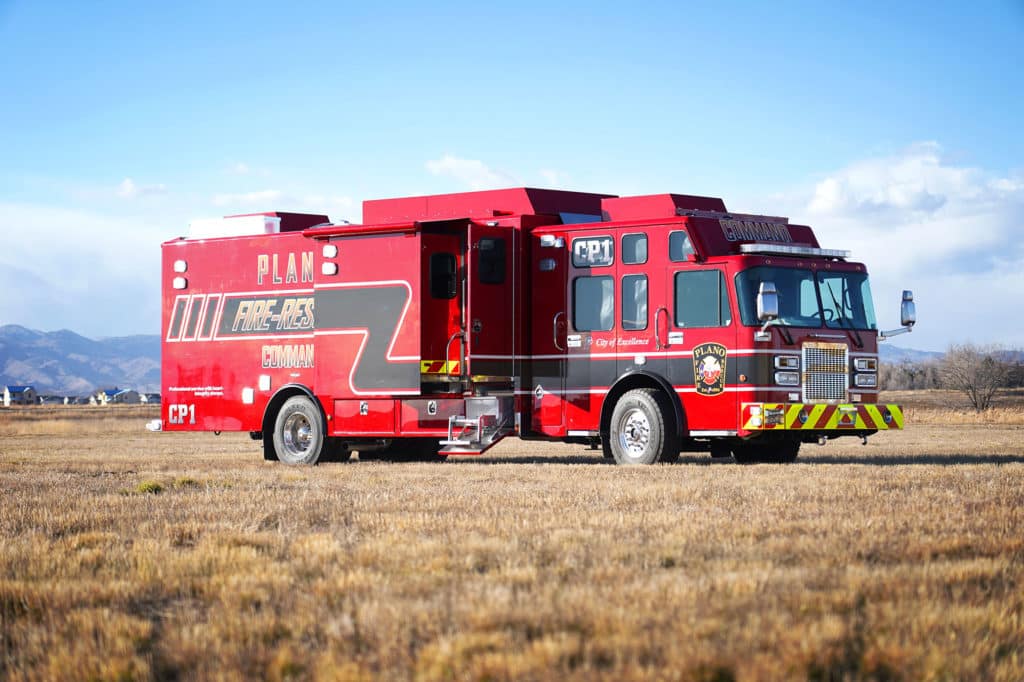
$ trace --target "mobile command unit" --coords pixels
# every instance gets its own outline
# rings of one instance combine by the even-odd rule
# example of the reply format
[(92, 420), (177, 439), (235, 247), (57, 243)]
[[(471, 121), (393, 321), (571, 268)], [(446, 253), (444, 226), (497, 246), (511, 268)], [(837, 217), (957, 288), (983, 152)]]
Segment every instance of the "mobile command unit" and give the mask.
[(683, 452), (702, 451), (743, 462), (793, 462), (801, 445), (847, 436), (862, 438), (904, 425), (900, 406), (878, 403), (878, 341), (909, 330), (915, 322), (913, 295), (903, 292), (900, 329), (878, 332), (866, 268), (843, 251), (821, 248), (811, 228), (780, 217), (731, 213), (718, 198), (669, 194), (630, 197), (526, 188), (364, 201), (363, 224), (332, 224), (322, 215), (274, 212), (192, 222), (190, 236), (162, 244), (162, 417), (150, 428), (168, 431), (243, 431), (262, 442), (264, 458), (292, 464), (315, 464), (319, 459), (358, 450), (360, 459), (423, 460), (482, 453), (506, 436), (589, 444), (622, 465), (672, 462)]

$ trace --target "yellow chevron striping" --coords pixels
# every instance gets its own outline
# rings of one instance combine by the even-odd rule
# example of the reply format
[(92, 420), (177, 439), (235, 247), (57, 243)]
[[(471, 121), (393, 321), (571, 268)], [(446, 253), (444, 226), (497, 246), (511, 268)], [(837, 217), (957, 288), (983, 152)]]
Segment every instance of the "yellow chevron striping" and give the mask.
[(885, 423), (880, 411), (877, 406), (873, 404), (864, 404), (865, 411), (869, 414), (875, 425), (875, 427), (881, 430), (886, 430), (890, 427)]
[[(825, 404), (777, 403), (751, 403), (742, 405), (743, 412), (747, 415), (743, 428), (747, 430), (771, 430), (775, 429), (796, 430), (815, 430), (818, 421), (828, 409), (835, 408), (828, 420), (820, 429), (825, 430), (896, 430), (904, 428), (904, 415), (899, 405), (889, 404), (882, 405), (868, 404), (860, 404), (866, 416), (856, 409), (859, 405), (847, 404), (830, 406)], [(767, 411), (784, 410), (784, 422), (780, 424), (768, 424), (766, 418)], [(852, 424), (839, 425), (844, 415), (854, 418)], [(756, 416), (749, 413), (749, 407), (761, 407), (760, 413)], [(887, 411), (891, 418), (888, 424), (883, 417), (883, 409)], [(799, 417), (802, 411), (808, 416), (805, 422), (801, 423)]]
[(904, 429), (904, 418), (901, 407), (897, 405), (891, 404), (886, 406), (892, 417), (894, 426), (889, 428)]

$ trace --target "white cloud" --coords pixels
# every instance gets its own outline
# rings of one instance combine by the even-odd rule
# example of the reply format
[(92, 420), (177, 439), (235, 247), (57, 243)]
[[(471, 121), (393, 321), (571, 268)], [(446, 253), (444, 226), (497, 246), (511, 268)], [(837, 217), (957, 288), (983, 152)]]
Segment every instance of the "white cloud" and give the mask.
[(474, 190), (501, 188), (521, 184), (511, 175), (490, 168), (480, 160), (464, 159), (446, 154), (439, 159), (427, 161), (425, 165), (428, 171), (435, 176), (447, 176), (453, 178)]
[(163, 184), (156, 184), (138, 185), (131, 177), (126, 177), (118, 186), (116, 193), (120, 197), (126, 199), (132, 199), (144, 196), (160, 195), (167, 193), (167, 187)]
[(783, 209), (795, 222), (812, 224), (823, 247), (851, 249), (855, 259), (866, 263), (871, 273), (880, 324), (894, 327), (901, 288), (915, 289), (920, 322), (913, 335), (901, 344), (940, 350), (951, 341), (968, 339), (1024, 346), (1024, 323), (1014, 311), (1020, 308), (1019, 296), (1024, 290), (1024, 250), (1020, 245), (1021, 228), (1024, 224), (1024, 184), (1019, 177), (1001, 177), (986, 170), (949, 163), (936, 143), (921, 143), (896, 154), (856, 161), (822, 178), (812, 186), (783, 197)]
[(88, 211), (0, 201), (0, 213), (20, 228), (5, 235), (4, 247), (0, 254), (0, 287), (11, 295), (0, 296), (0, 320), (46, 330), (65, 327), (93, 337), (137, 333), (157, 333), (159, 326), (159, 286), (160, 244), (182, 232), (184, 224), (175, 217), (124, 217)]

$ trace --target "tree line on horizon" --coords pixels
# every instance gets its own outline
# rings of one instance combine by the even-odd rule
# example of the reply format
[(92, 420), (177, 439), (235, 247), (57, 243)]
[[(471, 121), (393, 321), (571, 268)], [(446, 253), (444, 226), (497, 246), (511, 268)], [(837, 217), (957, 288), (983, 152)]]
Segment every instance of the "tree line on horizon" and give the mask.
[(1024, 362), (1019, 352), (1010, 352), (997, 345), (977, 345), (968, 343), (958, 345), (951, 345), (942, 357), (919, 361), (905, 360), (894, 363), (883, 363), (879, 370), (879, 388), (883, 390), (907, 390), (946, 389), (963, 393), (975, 411), (989, 410), (999, 389), (1024, 388)]

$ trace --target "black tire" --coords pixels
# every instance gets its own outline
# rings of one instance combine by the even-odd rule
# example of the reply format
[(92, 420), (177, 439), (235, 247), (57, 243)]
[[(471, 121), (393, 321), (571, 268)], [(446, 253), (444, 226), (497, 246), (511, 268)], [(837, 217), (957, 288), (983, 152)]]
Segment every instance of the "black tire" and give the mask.
[(750, 442), (733, 444), (732, 451), (735, 461), (740, 464), (773, 463), (784, 464), (794, 462), (797, 458), (801, 442), (793, 440), (771, 441), (762, 443)]
[(279, 461), (291, 465), (315, 465), (324, 449), (325, 438), (322, 415), (316, 405), (306, 396), (300, 395), (287, 399), (276, 416), (273, 437), (274, 449)]
[(630, 390), (621, 396), (614, 407), (610, 424), (609, 445), (616, 463), (620, 465), (649, 465), (659, 461), (672, 462), (679, 458), (679, 443), (674, 427), (673, 412), (666, 396), (661, 391), (643, 388)]
[(387, 447), (378, 450), (368, 451), (365, 456), (361, 452), (359, 457), (361, 461), (419, 462), (442, 462), (447, 459), (447, 455), (439, 454), (440, 446), (439, 440), (432, 438), (396, 438)]

